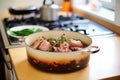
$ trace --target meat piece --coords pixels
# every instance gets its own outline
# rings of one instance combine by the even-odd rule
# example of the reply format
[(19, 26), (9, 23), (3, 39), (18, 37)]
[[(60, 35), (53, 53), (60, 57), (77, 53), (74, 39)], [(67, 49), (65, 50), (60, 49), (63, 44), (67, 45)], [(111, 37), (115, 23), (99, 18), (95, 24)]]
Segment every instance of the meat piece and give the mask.
[(66, 48), (69, 48), (70, 44), (69, 46), (69, 43), (65, 42), (61, 43), (60, 42), (59, 47), (64, 49)]
[(72, 51), (68, 48), (66, 48), (54, 47), (54, 51), (57, 52), (67, 52)]
[(81, 41), (77, 40), (79, 41), (71, 39), (70, 42), (70, 47), (83, 47), (83, 43), (82, 45)]
[(39, 50), (48, 51), (50, 49), (51, 45), (47, 40), (43, 40), (39, 46), (38, 50), (39, 48)]
[(73, 51), (77, 51), (83, 48), (80, 47), (71, 47), (69, 48)]
[(69, 44), (66, 42), (62, 43), (60, 43), (58, 47), (54, 47), (55, 52), (67, 52), (71, 51), (69, 48)]
[(35, 41), (32, 45), (33, 48), (37, 49), (43, 40), (44, 39), (39, 39)]

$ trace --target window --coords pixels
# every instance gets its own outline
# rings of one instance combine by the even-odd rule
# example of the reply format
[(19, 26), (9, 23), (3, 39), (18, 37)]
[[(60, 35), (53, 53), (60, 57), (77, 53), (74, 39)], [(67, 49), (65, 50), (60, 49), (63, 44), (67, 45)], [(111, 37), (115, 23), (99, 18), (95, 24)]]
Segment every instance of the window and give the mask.
[(104, 7), (112, 10), (115, 10), (115, 0), (99, 0), (103, 5)]

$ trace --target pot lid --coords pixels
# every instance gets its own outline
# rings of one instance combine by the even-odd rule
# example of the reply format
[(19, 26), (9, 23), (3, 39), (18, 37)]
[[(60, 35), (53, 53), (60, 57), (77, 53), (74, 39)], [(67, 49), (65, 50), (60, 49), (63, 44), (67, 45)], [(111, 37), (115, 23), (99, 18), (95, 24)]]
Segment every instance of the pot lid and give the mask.
[(60, 7), (60, 6), (56, 4), (52, 4), (51, 7), (51, 8), (55, 9), (59, 9)]
[(42, 8), (46, 8), (49, 9), (47, 8), (56, 9), (60, 9), (60, 6), (56, 4), (46, 4), (41, 7)]

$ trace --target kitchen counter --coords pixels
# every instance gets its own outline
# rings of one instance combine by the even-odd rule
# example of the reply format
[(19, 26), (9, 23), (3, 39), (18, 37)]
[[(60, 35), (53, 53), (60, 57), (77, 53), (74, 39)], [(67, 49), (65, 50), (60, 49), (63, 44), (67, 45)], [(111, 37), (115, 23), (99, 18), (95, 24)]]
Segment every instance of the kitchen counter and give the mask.
[[(26, 48), (24, 47), (14, 48), (8, 49), (12, 65), (14, 70), (16, 74), (17, 79), (20, 80), (53, 80), (86, 80), (93, 80), (100, 79), (111, 80), (119, 80), (120, 78), (120, 45), (120, 36), (113, 36), (109, 37), (105, 37), (93, 38), (93, 44), (91, 45), (96, 45), (100, 47), (100, 51), (98, 53), (92, 54), (91, 53), (89, 65), (83, 69), (78, 71), (64, 74), (57, 74), (49, 73), (38, 70), (31, 66), (27, 60)], [(0, 14), (0, 17), (1, 19), (7, 16), (11, 16), (8, 14)], [(117, 29), (117, 32), (119, 32), (119, 29)]]
[[(83, 69), (79, 70), (79, 71), (63, 74), (59, 74), (49, 73), (38, 70), (30, 65), (28, 61), (27, 60), (26, 48), (25, 47), (13, 48), (9, 49), (9, 53), (13, 67), (14, 69), (18, 80), (50, 80), (82, 80), (92, 80), (103, 79), (107, 80), (106, 78), (117, 76), (118, 76), (115, 80), (120, 78), (120, 46), (120, 36), (116, 36), (112, 37), (109, 37), (93, 38), (93, 44), (91, 45), (96, 45), (100, 47), (100, 51), (98, 53), (92, 54), (91, 53), (89, 65)], [(112, 80), (114, 80), (113, 78)]]

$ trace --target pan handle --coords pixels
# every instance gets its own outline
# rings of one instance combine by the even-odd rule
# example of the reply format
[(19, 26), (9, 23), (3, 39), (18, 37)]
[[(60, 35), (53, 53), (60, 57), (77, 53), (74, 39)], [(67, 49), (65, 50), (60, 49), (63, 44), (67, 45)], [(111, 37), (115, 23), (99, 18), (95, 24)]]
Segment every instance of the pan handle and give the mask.
[(88, 50), (93, 54), (94, 53), (96, 53), (101, 49), (97, 46), (91, 46), (91, 48), (90, 46)]

